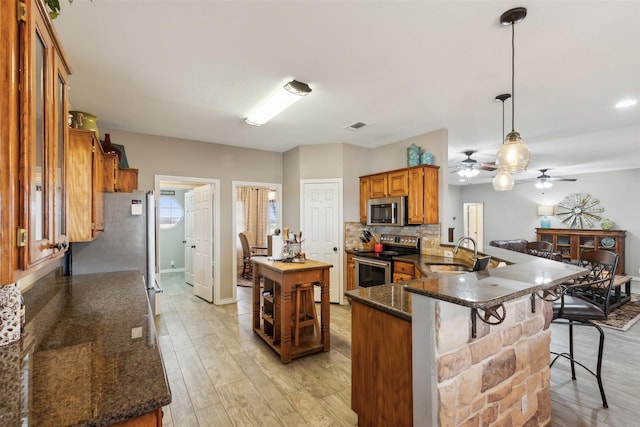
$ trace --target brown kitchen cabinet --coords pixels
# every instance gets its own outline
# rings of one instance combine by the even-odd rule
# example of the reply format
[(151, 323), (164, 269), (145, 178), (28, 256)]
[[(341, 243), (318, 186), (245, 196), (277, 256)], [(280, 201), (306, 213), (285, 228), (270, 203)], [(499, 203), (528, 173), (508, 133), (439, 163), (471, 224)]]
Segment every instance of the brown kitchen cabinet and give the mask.
[(131, 192), (138, 189), (138, 169), (132, 168), (119, 168), (117, 171), (117, 191), (124, 192)]
[(101, 156), (103, 166), (103, 192), (113, 192), (117, 191), (118, 173), (118, 166), (119, 160), (117, 154), (113, 152), (105, 153)]
[(369, 198), (379, 198), (401, 196), (408, 196), (408, 173), (406, 169), (402, 169), (389, 172), (381, 173), (369, 176)]
[(408, 196), (408, 170), (396, 170), (398, 171), (387, 172), (387, 196), (391, 197), (402, 196)]
[(393, 283), (398, 283), (408, 281), (422, 276), (415, 266), (411, 263), (400, 261), (395, 261), (393, 264)]
[[(412, 333), (411, 322), (392, 315), (352, 299), (352, 334), (351, 357), (352, 362), (351, 407), (358, 416), (358, 426), (413, 426), (412, 353)], [(375, 374), (371, 374), (374, 366)]]
[(430, 165), (422, 165), (414, 167), (408, 169), (409, 190), (408, 203), (408, 224), (435, 224), (439, 222), (439, 178), (438, 180), (439, 167)]
[[(600, 249), (612, 251), (619, 255), (617, 274), (621, 275), (625, 275), (625, 248), (626, 230), (573, 229), (536, 228), (536, 235), (537, 240), (551, 241), (554, 245), (554, 251), (560, 253), (564, 261), (568, 262), (579, 259), (582, 252), (586, 250)], [(613, 244), (609, 245), (607, 240), (612, 240)]]
[[(19, 268), (25, 270), (48, 259), (60, 256), (66, 250), (67, 242), (64, 167), (64, 159), (67, 147), (68, 79), (71, 71), (60, 43), (43, 4), (37, 0), (16, 4), (22, 13), (10, 14), (8, 10), (17, 6), (7, 4), (7, 13), (2, 15), (2, 26), (8, 25), (9, 32), (3, 34), (3, 42), (16, 49), (12, 61), (17, 60), (19, 69), (8, 67), (15, 78), (7, 78), (6, 102), (16, 102), (18, 115), (14, 126), (19, 135), (14, 135), (19, 145), (16, 152), (11, 147), (8, 155), (10, 162), (18, 152), (19, 181), (15, 182), (13, 177), (7, 178), (9, 186), (17, 185), (17, 191), (4, 194), (18, 194), (21, 202), (15, 204), (18, 208), (16, 245), (10, 248), (18, 247)], [(11, 206), (11, 200), (2, 202)], [(8, 167), (4, 173), (9, 173), (12, 168)], [(11, 208), (6, 211), (10, 217)], [(5, 22), (9, 18), (13, 22)]]
[(382, 198), (387, 197), (387, 173), (382, 173), (369, 176), (369, 199), (378, 198)]
[(367, 203), (369, 196), (369, 181), (370, 183), (369, 177), (360, 177), (360, 193), (359, 197), (360, 205), (360, 223), (366, 224), (367, 220)]
[(69, 238), (70, 242), (86, 242), (94, 239), (104, 230), (104, 215), (103, 211), (105, 175), (104, 168), (105, 163), (103, 151), (94, 131), (75, 129), (69, 129), (69, 141), (66, 162), (66, 173), (65, 178), (67, 183), (68, 205), (68, 218)]
[(367, 199), (400, 196), (407, 196), (408, 224), (436, 224), (439, 220), (439, 181), (438, 177), (439, 167), (431, 165), (418, 166), (360, 177), (360, 222), (364, 224), (367, 218)]
[(354, 261), (355, 255), (353, 254), (347, 254), (347, 263), (346, 261), (347, 269), (347, 291), (355, 289), (355, 259)]

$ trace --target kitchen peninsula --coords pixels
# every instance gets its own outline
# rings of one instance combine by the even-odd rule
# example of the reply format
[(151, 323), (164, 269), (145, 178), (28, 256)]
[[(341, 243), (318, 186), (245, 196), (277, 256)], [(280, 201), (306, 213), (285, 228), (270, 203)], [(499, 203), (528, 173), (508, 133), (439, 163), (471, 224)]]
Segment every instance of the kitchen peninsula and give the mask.
[[(352, 302), (352, 408), (358, 415), (360, 425), (366, 425), (375, 419), (387, 419), (397, 425), (458, 425), (483, 419), (482, 425), (501, 420), (507, 425), (544, 424), (550, 421), (549, 355), (551, 304), (533, 296), (581, 274), (583, 270), (575, 266), (497, 248), (485, 248), (485, 254), (493, 256), (494, 267), (501, 260), (506, 266), (477, 272), (436, 275), (429, 270), (429, 264), (460, 264), (468, 260), (426, 254), (402, 257), (397, 260), (413, 263), (425, 277), (400, 284), (390, 284), (353, 290), (346, 293)], [(373, 342), (384, 343), (376, 348), (365, 348)], [(371, 362), (376, 364), (376, 376), (371, 375)]]
[(0, 397), (3, 403), (0, 409), (0, 424), (6, 426), (116, 425), (121, 427), (130, 426), (159, 426), (162, 422), (162, 407), (171, 403), (171, 395), (155, 333), (155, 326), (150, 310), (142, 275), (134, 271), (68, 276), (50, 274), (24, 293), (27, 310), (25, 333), (20, 342), (0, 348), (2, 390)]

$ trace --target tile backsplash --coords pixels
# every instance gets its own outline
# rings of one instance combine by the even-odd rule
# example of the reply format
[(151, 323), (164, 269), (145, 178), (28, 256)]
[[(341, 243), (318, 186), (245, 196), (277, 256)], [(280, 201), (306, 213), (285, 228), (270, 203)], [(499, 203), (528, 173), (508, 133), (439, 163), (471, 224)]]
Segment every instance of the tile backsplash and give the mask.
[(345, 222), (344, 236), (345, 240), (344, 245), (345, 249), (356, 249), (360, 250), (365, 249), (364, 245), (360, 238), (364, 229), (369, 230), (378, 241), (382, 234), (392, 234), (399, 235), (416, 236), (420, 237), (421, 243), (421, 253), (431, 253), (435, 250), (439, 250), (441, 239), (441, 229), (440, 224), (434, 224), (399, 227), (393, 226), (367, 226), (358, 222)]

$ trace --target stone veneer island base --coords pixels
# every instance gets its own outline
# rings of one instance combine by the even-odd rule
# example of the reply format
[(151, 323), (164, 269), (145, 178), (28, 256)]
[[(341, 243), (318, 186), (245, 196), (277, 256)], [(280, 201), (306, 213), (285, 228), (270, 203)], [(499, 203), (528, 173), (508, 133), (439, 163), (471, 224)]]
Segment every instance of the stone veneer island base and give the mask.
[(550, 397), (550, 377), (549, 358), (551, 307), (549, 303), (536, 298), (536, 310), (532, 314), (530, 297), (525, 297), (505, 303), (506, 314), (505, 321), (498, 325), (478, 324), (478, 333), (475, 339), (470, 338), (470, 317), (468, 308), (418, 295), (413, 295), (413, 356), (414, 426), (526, 426), (543, 426), (551, 424)]

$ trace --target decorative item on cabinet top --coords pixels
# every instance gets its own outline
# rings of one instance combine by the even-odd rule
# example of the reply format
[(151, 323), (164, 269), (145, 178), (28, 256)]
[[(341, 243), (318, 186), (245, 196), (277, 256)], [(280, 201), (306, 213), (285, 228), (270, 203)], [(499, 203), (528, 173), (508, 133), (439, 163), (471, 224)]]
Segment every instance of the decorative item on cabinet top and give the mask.
[(105, 133), (105, 137), (104, 141), (100, 141), (105, 152), (114, 152), (118, 155), (119, 163), (119, 168), (129, 168), (129, 166), (124, 146), (119, 144), (112, 143), (110, 137), (110, 133)]
[(411, 144), (407, 149), (407, 165), (410, 167), (419, 165), (421, 160), (421, 148), (415, 145), (416, 144)]
[(97, 124), (98, 117), (95, 115), (90, 113), (78, 111), (69, 111), (69, 127), (87, 130), (92, 130), (96, 132), (96, 136), (99, 140), (99, 130)]

